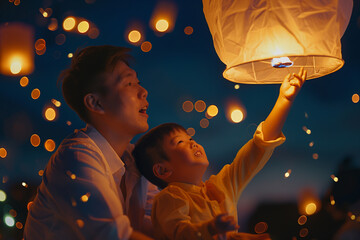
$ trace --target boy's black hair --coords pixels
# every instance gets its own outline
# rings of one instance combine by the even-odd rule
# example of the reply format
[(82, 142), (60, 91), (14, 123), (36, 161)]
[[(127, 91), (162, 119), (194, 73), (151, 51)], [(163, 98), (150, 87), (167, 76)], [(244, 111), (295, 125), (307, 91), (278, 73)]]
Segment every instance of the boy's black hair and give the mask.
[(166, 187), (167, 183), (155, 176), (153, 170), (153, 166), (157, 163), (164, 162), (169, 160), (167, 156), (163, 147), (163, 141), (165, 137), (172, 133), (176, 131), (186, 131), (186, 129), (180, 125), (175, 123), (166, 123), (158, 126), (152, 129), (147, 133), (140, 138), (135, 145), (133, 153), (134, 158), (138, 169), (143, 176), (152, 183), (162, 189)]

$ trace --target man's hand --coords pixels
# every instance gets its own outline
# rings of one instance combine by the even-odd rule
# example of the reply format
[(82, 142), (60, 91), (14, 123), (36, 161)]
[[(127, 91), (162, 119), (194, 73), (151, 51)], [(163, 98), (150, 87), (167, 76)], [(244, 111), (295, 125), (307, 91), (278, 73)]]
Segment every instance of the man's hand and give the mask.
[(292, 102), (295, 98), (297, 94), (300, 90), (306, 79), (307, 73), (307, 72), (302, 66), (298, 74), (289, 74), (285, 77), (283, 82), (280, 88), (280, 92), (279, 96), (284, 98)]
[(233, 216), (229, 216), (227, 213), (223, 213), (216, 216), (209, 224), (209, 231), (212, 235), (225, 233), (225, 232), (238, 229), (239, 227), (236, 222)]

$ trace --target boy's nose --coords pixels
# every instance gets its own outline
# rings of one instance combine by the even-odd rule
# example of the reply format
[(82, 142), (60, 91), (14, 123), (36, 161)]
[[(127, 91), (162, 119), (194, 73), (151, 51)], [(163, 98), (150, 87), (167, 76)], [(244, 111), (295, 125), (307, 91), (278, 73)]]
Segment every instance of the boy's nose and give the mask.
[(191, 148), (193, 148), (198, 147), (196, 143), (197, 142), (191, 142)]

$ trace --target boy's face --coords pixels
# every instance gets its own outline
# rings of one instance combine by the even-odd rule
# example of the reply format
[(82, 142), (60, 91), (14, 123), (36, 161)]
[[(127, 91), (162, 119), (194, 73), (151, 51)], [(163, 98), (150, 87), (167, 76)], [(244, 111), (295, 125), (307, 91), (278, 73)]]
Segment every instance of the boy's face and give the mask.
[(137, 76), (136, 72), (123, 62), (119, 61), (115, 66), (113, 72), (105, 75), (105, 86), (108, 90), (106, 95), (101, 97), (101, 103), (103, 106), (105, 119), (104, 123), (115, 132), (120, 132), (123, 136), (127, 135), (131, 137), (135, 136), (137, 134), (145, 132), (148, 128), (148, 116), (146, 112), (148, 106), (146, 89), (141, 86)]
[(206, 154), (202, 146), (196, 143), (187, 133), (182, 130), (177, 130), (165, 137), (163, 143), (164, 150), (169, 160), (168, 162), (171, 168), (172, 172), (172, 181), (185, 182), (190, 183), (194, 183), (201, 179), (206, 169), (209, 164)]

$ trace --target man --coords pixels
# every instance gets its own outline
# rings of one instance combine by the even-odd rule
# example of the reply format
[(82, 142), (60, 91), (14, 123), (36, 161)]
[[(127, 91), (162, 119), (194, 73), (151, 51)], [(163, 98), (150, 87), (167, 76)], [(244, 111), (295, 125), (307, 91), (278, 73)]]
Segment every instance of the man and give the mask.
[(87, 124), (85, 129), (77, 130), (71, 135), (63, 140), (58, 149), (52, 156), (46, 168), (36, 196), (29, 210), (24, 232), (24, 239), (151, 239), (141, 233), (150, 231), (149, 224), (144, 217), (147, 200), (148, 183), (139, 173), (131, 156), (132, 147), (129, 143), (135, 135), (145, 132), (148, 128), (146, 111), (148, 107), (147, 92), (140, 84), (135, 71), (128, 66), (129, 49), (115, 46), (92, 46), (84, 49), (77, 53), (72, 60), (71, 66), (61, 74), (63, 96), (67, 103)]

